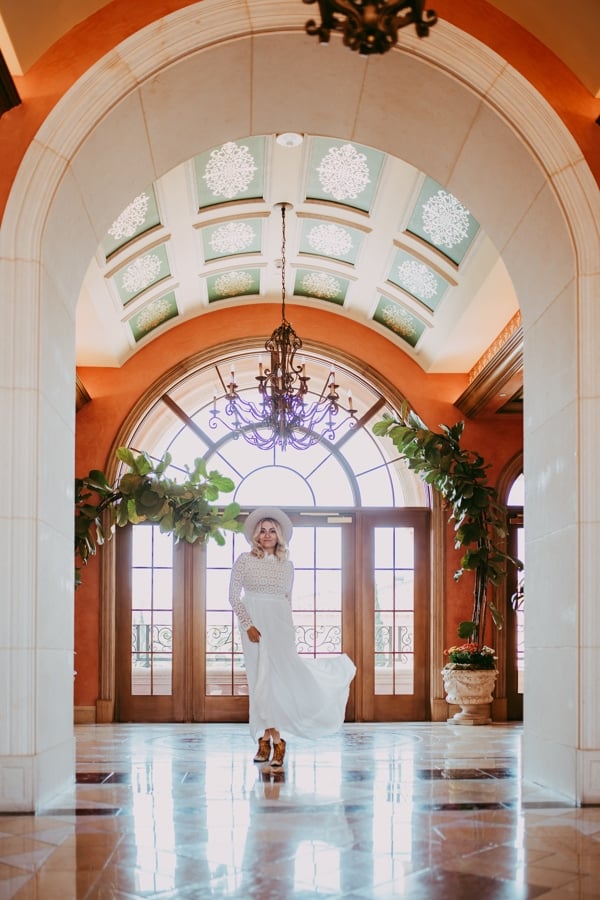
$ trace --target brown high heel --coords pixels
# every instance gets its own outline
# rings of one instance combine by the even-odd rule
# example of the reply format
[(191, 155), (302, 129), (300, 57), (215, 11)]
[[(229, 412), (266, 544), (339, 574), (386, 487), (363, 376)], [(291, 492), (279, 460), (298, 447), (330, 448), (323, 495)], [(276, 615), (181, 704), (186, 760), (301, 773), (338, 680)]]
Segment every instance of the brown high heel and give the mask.
[(260, 737), (258, 741), (258, 748), (253, 761), (256, 762), (266, 762), (269, 760), (271, 751), (271, 742), (269, 738)]
[(270, 765), (274, 768), (278, 768), (283, 766), (286, 747), (286, 741), (281, 737), (279, 742), (273, 744), (273, 756)]

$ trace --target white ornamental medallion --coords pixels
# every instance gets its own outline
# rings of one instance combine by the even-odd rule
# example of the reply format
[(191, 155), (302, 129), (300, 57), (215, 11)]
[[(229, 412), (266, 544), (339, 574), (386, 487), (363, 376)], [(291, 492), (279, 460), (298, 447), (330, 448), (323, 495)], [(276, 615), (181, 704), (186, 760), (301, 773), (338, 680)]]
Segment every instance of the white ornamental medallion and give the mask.
[(351, 234), (345, 229), (333, 223), (324, 223), (313, 227), (307, 234), (307, 240), (312, 250), (319, 254), (337, 257), (337, 258), (347, 256), (353, 248), (353, 244)]
[(249, 224), (241, 222), (229, 222), (215, 229), (210, 239), (210, 246), (215, 253), (224, 255), (243, 252), (251, 245), (255, 237), (255, 231)]
[(247, 146), (239, 146), (233, 142), (227, 142), (220, 148), (212, 151), (204, 173), (203, 178), (209, 190), (217, 197), (222, 196), (226, 199), (232, 199), (247, 189), (251, 182), (257, 170), (256, 164)]
[(148, 209), (150, 199), (146, 193), (142, 193), (132, 201), (112, 224), (107, 233), (116, 241), (126, 238), (132, 237), (140, 227), (144, 224)]
[(304, 276), (301, 280), (301, 286), (309, 295), (322, 299), (331, 299), (335, 297), (340, 293), (341, 287), (339, 280), (328, 274), (324, 273), (311, 273)]
[(218, 277), (215, 281), (215, 290), (222, 298), (243, 294), (251, 288), (252, 284), (252, 276), (246, 271), (238, 272), (232, 271), (224, 274)]
[(156, 254), (150, 253), (135, 260), (126, 268), (123, 274), (122, 281), (122, 288), (130, 294), (134, 294), (138, 293), (151, 284), (156, 281), (160, 273), (162, 263), (160, 258)]
[(412, 318), (410, 314), (399, 308), (388, 304), (382, 312), (382, 318), (385, 324), (398, 334), (406, 338), (414, 338), (416, 335), (416, 330), (414, 326)]
[(443, 190), (440, 190), (422, 206), (423, 229), (434, 244), (450, 249), (460, 243), (468, 236), (469, 214), (466, 208), (451, 194)]
[(365, 154), (360, 153), (350, 144), (345, 144), (340, 147), (331, 147), (322, 159), (316, 170), (323, 190), (325, 194), (331, 194), (336, 201), (343, 201), (349, 199), (355, 199), (366, 187), (370, 182), (369, 171)]
[(398, 266), (398, 277), (400, 282), (405, 289), (411, 293), (423, 299), (430, 299), (436, 295), (438, 291), (438, 286), (434, 274), (423, 264), (416, 261), (407, 260)]

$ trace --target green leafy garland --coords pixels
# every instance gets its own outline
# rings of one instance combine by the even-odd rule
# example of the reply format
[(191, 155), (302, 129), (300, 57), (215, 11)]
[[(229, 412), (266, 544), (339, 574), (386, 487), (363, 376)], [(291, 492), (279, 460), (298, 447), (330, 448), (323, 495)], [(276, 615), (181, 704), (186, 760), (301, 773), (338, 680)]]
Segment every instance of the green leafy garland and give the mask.
[(501, 612), (488, 598), (488, 584), (499, 585), (507, 575), (507, 563), (522, 569), (522, 563), (504, 550), (506, 535), (505, 514), (494, 489), (487, 482), (487, 465), (479, 454), (461, 448), (460, 443), (464, 427), (462, 420), (451, 427), (442, 425), (440, 433), (432, 432), (404, 401), (398, 418), (387, 414), (372, 427), (376, 435), (389, 437), (407, 462), (409, 468), (419, 474), (420, 478), (439, 492), (451, 510), (450, 521), (454, 521), (455, 548), (462, 551), (460, 566), (453, 577), (457, 580), (468, 570), (474, 573), (473, 611), (471, 620), (459, 623), (458, 637), (470, 639), (479, 651), (484, 638), (487, 610), (498, 630), (504, 626)]
[[(207, 471), (206, 462), (201, 458), (195, 459), (193, 470), (185, 466), (186, 479), (180, 482), (168, 477), (164, 473), (173, 460), (168, 452), (158, 461), (154, 461), (145, 451), (135, 455), (129, 448), (121, 447), (116, 452), (116, 457), (129, 469), (112, 485), (101, 470), (93, 470), (85, 477), (75, 479), (75, 558), (84, 566), (117, 527), (149, 521), (158, 524), (161, 532), (173, 534), (176, 542), (183, 540), (192, 543), (213, 538), (220, 546), (226, 542), (222, 530), (239, 531), (241, 527), (237, 519), (241, 510), (237, 503), (231, 503), (221, 509), (216, 503), (221, 492), (228, 493), (234, 490), (234, 482), (216, 471)], [(76, 565), (75, 574), (76, 587), (81, 581), (81, 568)], [(104, 526), (104, 511), (108, 512), (108, 534)]]

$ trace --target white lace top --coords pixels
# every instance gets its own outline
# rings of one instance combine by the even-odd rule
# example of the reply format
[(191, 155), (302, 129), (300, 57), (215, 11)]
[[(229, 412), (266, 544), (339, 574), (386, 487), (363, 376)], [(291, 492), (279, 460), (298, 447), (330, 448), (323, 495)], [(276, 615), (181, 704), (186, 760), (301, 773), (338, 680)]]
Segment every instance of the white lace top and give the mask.
[(242, 599), (242, 592), (260, 594), (271, 596), (284, 596), (289, 600), (291, 596), (294, 569), (290, 560), (279, 560), (275, 557), (267, 555), (261, 559), (248, 552), (243, 552), (236, 560), (232, 569), (229, 588), (229, 601), (239, 622), (241, 629), (248, 630), (253, 624)]

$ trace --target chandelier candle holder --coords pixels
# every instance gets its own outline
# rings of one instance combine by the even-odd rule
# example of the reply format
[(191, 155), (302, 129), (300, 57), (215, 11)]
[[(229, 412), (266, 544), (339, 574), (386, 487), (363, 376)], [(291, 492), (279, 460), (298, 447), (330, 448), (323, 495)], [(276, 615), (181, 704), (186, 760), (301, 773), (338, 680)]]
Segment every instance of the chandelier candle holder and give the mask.
[(437, 16), (434, 10), (425, 10), (422, 0), (302, 0), (307, 4), (318, 2), (321, 16), (320, 26), (313, 19), (307, 22), (305, 28), (308, 35), (318, 35), (320, 43), (328, 43), (331, 31), (341, 31), (343, 35), (343, 44), (353, 50), (357, 50), (360, 55), (383, 54), (396, 45), (398, 38), (398, 30), (413, 23), (417, 34), (420, 38), (428, 36), (429, 30), (437, 21)]
[(334, 368), (331, 368), (320, 392), (311, 394), (309, 390), (310, 377), (306, 373), (305, 359), (296, 360), (296, 355), (302, 348), (302, 342), (287, 319), (285, 308), (286, 290), (285, 285), (286, 241), (285, 218), (287, 204), (281, 203), (282, 227), (281, 286), (282, 293), (281, 322), (264, 345), (270, 361), (265, 366), (259, 357), (257, 381), (258, 400), (254, 401), (240, 396), (234, 366), (231, 367), (229, 384), (224, 385), (224, 419), (217, 405), (217, 397), (213, 395), (213, 405), (210, 411), (209, 426), (214, 429), (223, 424), (236, 438), (241, 437), (252, 445), (265, 450), (278, 446), (284, 451), (288, 446), (301, 450), (309, 448), (325, 438), (333, 441), (342, 426), (355, 427), (357, 410), (353, 406), (352, 395), (348, 393), (347, 407), (341, 404)]

